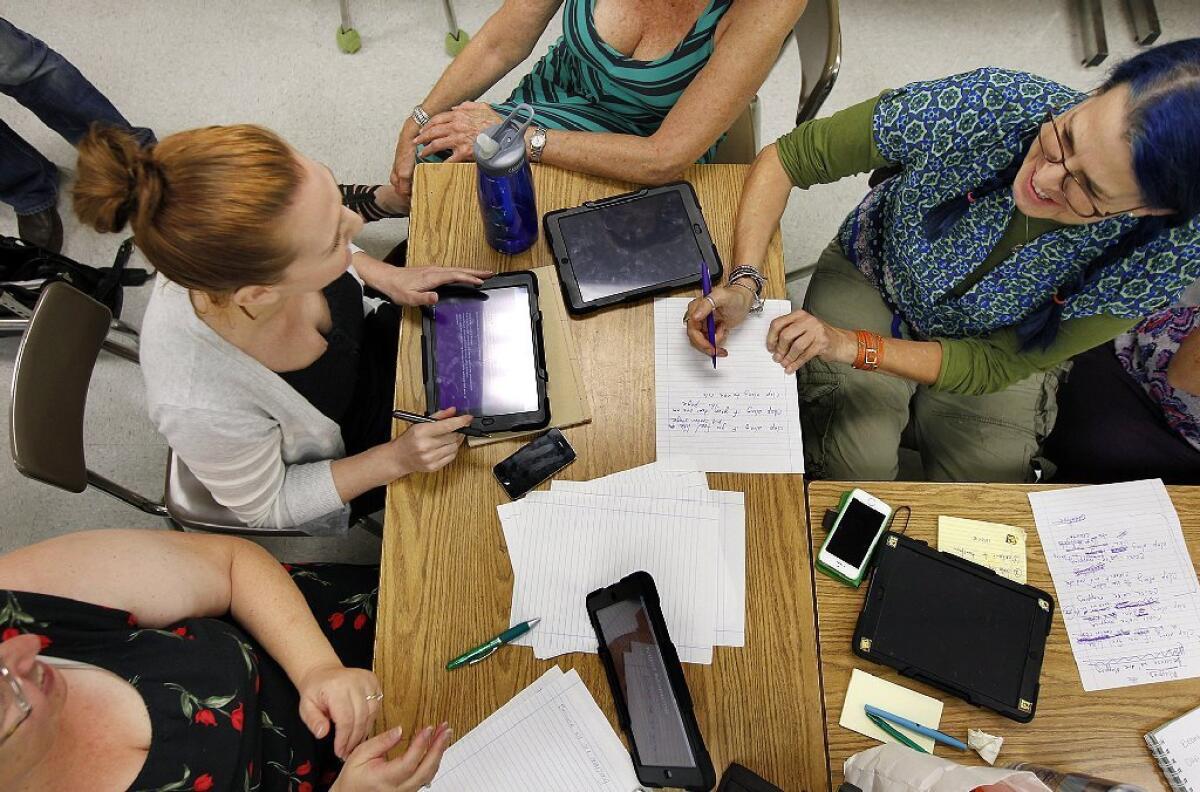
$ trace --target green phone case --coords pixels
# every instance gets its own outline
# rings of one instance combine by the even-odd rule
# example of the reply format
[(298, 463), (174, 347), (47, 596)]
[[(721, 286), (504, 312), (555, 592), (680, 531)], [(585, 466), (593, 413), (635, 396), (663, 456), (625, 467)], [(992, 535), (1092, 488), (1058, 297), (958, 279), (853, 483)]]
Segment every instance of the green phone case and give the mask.
[[(862, 582), (865, 577), (871, 563), (864, 564), (861, 573), (855, 578), (846, 577), (837, 571), (820, 562), (819, 558), (820, 554), (825, 548), (829, 541), (828, 533), (819, 550), (817, 556), (814, 560), (816, 568), (825, 575), (845, 585), (855, 588), (860, 587)], [(844, 511), (850, 496), (850, 490), (842, 493), (837, 509), (839, 516)], [(894, 514), (893, 510), (893, 515), (889, 517), (880, 531), (886, 531)]]

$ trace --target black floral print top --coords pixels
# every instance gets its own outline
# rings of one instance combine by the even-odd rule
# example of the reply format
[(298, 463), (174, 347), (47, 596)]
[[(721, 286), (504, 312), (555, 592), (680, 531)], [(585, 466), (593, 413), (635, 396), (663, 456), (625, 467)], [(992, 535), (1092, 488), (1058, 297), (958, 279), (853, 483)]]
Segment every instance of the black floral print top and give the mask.
[[(0, 641), (25, 632), (40, 636), (43, 654), (102, 667), (127, 680), (142, 696), (149, 714), (153, 735), (147, 760), (129, 790), (140, 792), (207, 792), (214, 790), (244, 792), (318, 792), (331, 786), (341, 765), (332, 750), (332, 734), (317, 741), (298, 716), (299, 694), (279, 665), (230, 619), (189, 618), (163, 629), (141, 629), (133, 614), (74, 600), (28, 592), (0, 590)], [(347, 666), (371, 668), (379, 567), (325, 564), (285, 565), (342, 661)]]

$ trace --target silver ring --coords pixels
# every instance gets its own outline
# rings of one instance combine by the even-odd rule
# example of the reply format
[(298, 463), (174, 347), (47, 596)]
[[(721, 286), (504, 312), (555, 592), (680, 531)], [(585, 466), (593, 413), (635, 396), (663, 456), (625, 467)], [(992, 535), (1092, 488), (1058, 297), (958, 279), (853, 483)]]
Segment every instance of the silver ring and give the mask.
[(714, 312), (717, 311), (717, 306), (711, 295), (705, 295), (703, 298), (709, 303), (712, 308)]
[(370, 702), (373, 701), (381, 701), (385, 695), (381, 692), (377, 692), (366, 696), (366, 701)]

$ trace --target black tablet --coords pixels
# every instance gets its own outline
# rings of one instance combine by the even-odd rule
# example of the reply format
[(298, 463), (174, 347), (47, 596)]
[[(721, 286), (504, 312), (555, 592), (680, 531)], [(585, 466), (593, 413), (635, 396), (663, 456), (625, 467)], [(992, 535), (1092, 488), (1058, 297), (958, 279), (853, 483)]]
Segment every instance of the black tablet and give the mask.
[(1054, 607), (1052, 596), (1034, 587), (1009, 580), (987, 568), (890, 531), (876, 550), (876, 568), (853, 637), (853, 651), (861, 657), (897, 669), (900, 673), (944, 690), (977, 706), (986, 707), (1019, 722), (1029, 722), (1035, 715), (1041, 667)]
[(708, 264), (713, 284), (720, 282), (722, 266), (691, 183), (678, 182), (588, 202), (578, 207), (547, 213), (544, 219), (545, 235), (553, 253), (568, 310), (576, 314), (666, 291), (699, 285), (702, 260)]
[(438, 303), (422, 308), (422, 367), (429, 413), (452, 406), (476, 417), (471, 426), (485, 432), (493, 432), (542, 428), (550, 422), (550, 412), (537, 277), (530, 271), (517, 271), (491, 277), (480, 287), (447, 286), (437, 289)]
[(598, 651), (615, 701), (621, 726), (628, 736), (638, 782), (653, 787), (671, 787), (689, 790), (711, 790), (715, 782), (715, 772), (693, 712), (692, 702), (677, 652), (667, 630), (653, 578), (641, 570), (608, 587), (591, 592), (586, 599), (586, 607), (599, 643)]

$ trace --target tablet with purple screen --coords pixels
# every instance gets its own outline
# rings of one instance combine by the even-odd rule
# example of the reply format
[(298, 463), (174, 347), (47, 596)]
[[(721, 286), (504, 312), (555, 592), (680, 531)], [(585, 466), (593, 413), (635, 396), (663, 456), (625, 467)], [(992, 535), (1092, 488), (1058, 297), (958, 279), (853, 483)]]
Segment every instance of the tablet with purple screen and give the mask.
[(428, 410), (432, 411), (454, 406), (459, 413), (473, 414), (484, 431), (501, 431), (507, 428), (531, 428), (548, 423), (548, 414), (536, 281), (530, 273), (528, 279), (517, 277), (522, 273), (511, 273), (490, 279), (482, 289), (455, 288), (439, 290), (439, 303), (425, 309), (423, 322)]

